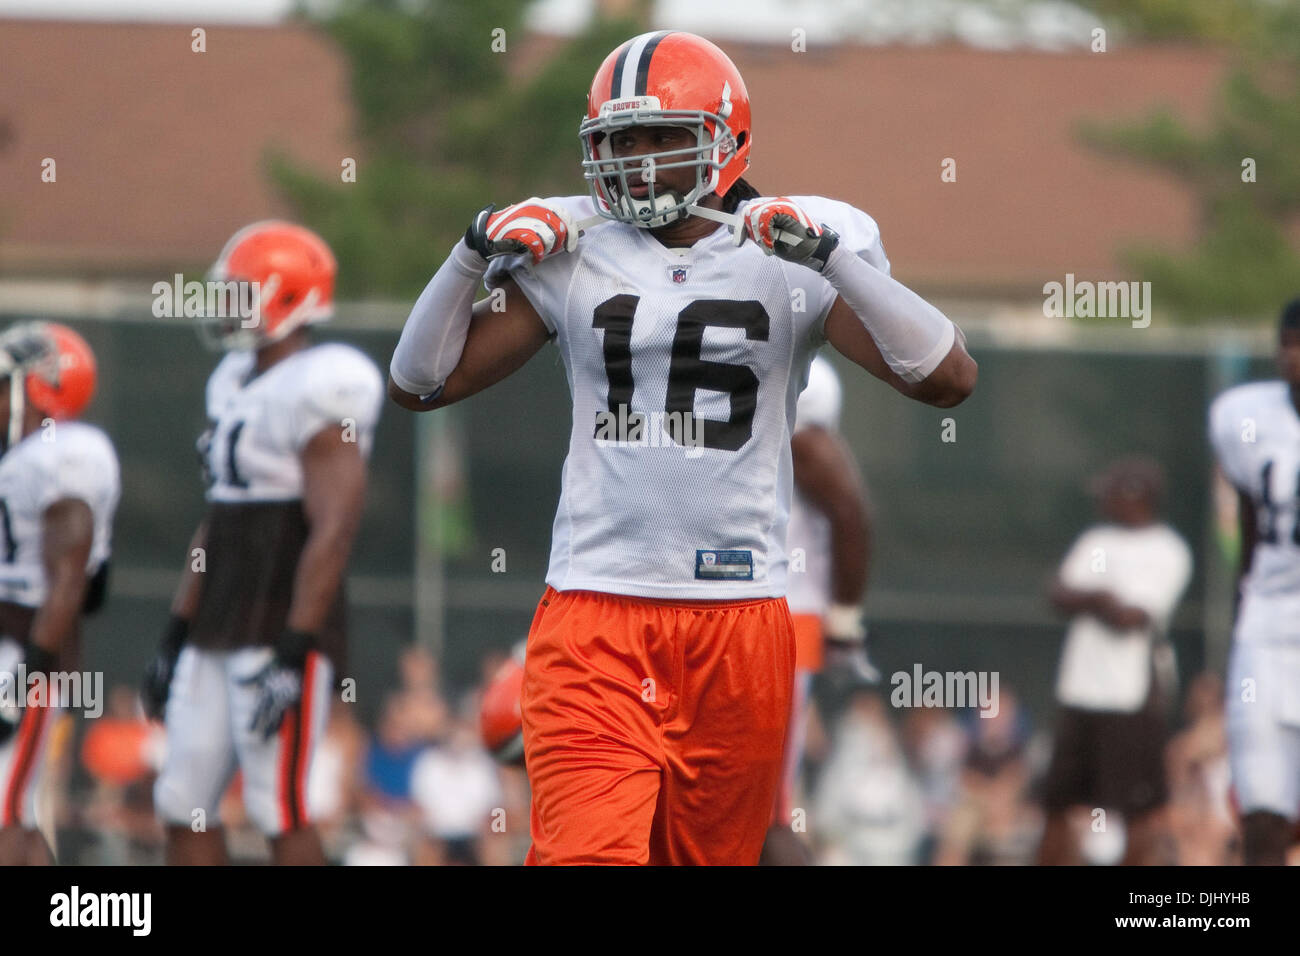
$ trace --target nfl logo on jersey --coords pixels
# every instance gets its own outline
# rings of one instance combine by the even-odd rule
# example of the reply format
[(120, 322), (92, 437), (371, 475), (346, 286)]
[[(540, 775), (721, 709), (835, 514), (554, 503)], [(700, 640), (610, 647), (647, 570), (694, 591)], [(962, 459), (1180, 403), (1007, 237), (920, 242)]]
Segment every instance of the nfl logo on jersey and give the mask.
[(685, 267), (674, 267), (670, 269), (671, 277), (673, 282), (679, 284), (686, 282), (688, 269)]

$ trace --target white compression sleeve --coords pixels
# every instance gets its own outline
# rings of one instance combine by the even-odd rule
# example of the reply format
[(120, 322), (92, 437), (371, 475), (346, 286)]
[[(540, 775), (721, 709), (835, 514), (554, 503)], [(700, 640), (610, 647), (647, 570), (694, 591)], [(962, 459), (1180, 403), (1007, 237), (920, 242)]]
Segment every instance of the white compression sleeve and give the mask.
[(908, 382), (921, 382), (937, 367), (951, 349), (955, 338), (955, 325), (937, 309), (905, 286), (872, 266), (848, 249), (841, 246), (833, 250), (822, 273), (857, 316), (874, 340), (882, 356), (893, 371)]
[(461, 357), (469, 329), (473, 303), (487, 268), (487, 260), (459, 241), (418, 298), (405, 324), (390, 364), (390, 374), (397, 386), (410, 393), (426, 397), (439, 392)]

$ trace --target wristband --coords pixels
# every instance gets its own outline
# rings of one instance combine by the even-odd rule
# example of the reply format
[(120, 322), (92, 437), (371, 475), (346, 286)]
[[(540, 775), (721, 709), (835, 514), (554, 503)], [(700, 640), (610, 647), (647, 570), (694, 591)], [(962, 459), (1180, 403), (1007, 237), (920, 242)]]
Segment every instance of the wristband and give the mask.
[(275, 653), (278, 660), (285, 665), (301, 670), (305, 665), (307, 654), (317, 648), (317, 642), (315, 636), (311, 633), (287, 627), (275, 644)]
[(831, 254), (838, 245), (840, 240), (839, 235), (822, 223), (820, 240), (817, 246), (803, 262), (804, 265), (820, 273), (823, 272)]
[(56, 669), (58, 655), (33, 643), (29, 643), (26, 648), (25, 665), (29, 675), (33, 673), (42, 673), (48, 676)]
[(827, 610), (824, 616), (824, 623), (827, 638), (836, 642), (859, 644), (864, 642), (866, 633), (862, 620), (862, 611), (857, 605), (832, 604)]

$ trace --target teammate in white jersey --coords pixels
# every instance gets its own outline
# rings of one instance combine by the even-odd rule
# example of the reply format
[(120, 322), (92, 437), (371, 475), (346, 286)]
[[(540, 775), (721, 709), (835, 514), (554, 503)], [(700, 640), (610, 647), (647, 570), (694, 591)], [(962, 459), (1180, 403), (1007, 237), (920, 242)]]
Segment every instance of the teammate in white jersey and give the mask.
[(96, 383), (95, 359), (85, 339), (69, 328), (55, 323), (29, 322), (12, 327), (0, 336), (0, 865), (53, 863), (53, 856), (37, 826), (35, 806), (50, 732), (61, 710), (90, 706), (90, 701), (66, 698), (78, 685), (57, 677), (79, 668), (79, 617), (102, 604), (111, 545), (112, 523), (120, 492), (118, 460), (110, 440), (100, 429), (74, 420), (90, 402)]
[(1216, 398), (1209, 411), (1209, 434), (1221, 471), (1238, 492), (1242, 543), (1237, 616), (1227, 684), (1227, 714), (1232, 785), (1242, 816), (1244, 861), (1248, 864), (1282, 864), (1300, 813), (1300, 411), (1300, 298), (1284, 308), (1280, 321), (1278, 359), (1282, 380), (1246, 384), (1231, 389)]
[[(530, 631), (522, 699), (527, 767), (533, 788), (531, 863), (755, 863), (771, 818), (792, 691), (795, 646), (787, 604), (785, 536), (792, 488), (791, 426), (813, 353), (825, 342), (911, 398), (947, 408), (973, 390), (976, 370), (953, 323), (889, 276), (877, 226), (848, 204), (818, 197), (762, 198), (742, 178), (753, 146), (749, 98), (739, 71), (719, 48), (695, 35), (672, 31), (639, 35), (611, 52), (595, 75), (580, 133), (590, 196), (535, 200), (481, 212), (414, 306), (390, 367), (390, 395), (407, 409), (426, 411), (459, 401), (507, 376), (553, 339), (561, 352), (573, 401), (572, 428), (544, 595)], [(497, 292), (475, 307), (476, 289), (485, 279)], [(583, 236), (578, 222), (600, 216)]]
[(763, 859), (796, 859), (790, 834), (811, 706), (810, 695), (813, 677), (828, 663), (835, 671), (863, 684), (877, 683), (880, 676), (867, 658), (861, 608), (870, 564), (871, 526), (869, 507), (852, 453), (838, 433), (842, 401), (842, 385), (831, 362), (819, 353), (811, 364), (807, 386), (799, 396), (792, 440), (794, 486), (786, 549), (791, 558), (787, 598), (795, 628), (796, 654), (794, 700), (787, 737), (782, 784)]
[(167, 827), (167, 862), (210, 865), (227, 861), (218, 815), (219, 802), (237, 767), (243, 774), (243, 796), (251, 820), (269, 838), (275, 863), (303, 865), (326, 862), (305, 801), (309, 765), (328, 716), (329, 697), (345, 651), (344, 572), (364, 503), (367, 461), (383, 395), (382, 374), (362, 352), (341, 343), (312, 345), (308, 326), (330, 316), (336, 265), (330, 249), (317, 235), (293, 224), (261, 221), (233, 236), (213, 269), (215, 281), (257, 283), (257, 321), (205, 317), (209, 337), (228, 351), (211, 376), (206, 395), (210, 427), (200, 444), (210, 478), (207, 513), (190, 546), (167, 633), (146, 675), (141, 693), (148, 713), (165, 720), (168, 752), (155, 788), (155, 804)]

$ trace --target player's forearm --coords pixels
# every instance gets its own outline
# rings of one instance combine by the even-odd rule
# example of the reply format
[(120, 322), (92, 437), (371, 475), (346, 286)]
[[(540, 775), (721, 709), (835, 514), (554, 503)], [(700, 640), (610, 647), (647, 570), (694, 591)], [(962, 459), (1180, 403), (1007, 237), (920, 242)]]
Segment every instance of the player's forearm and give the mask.
[(85, 596), (87, 581), (84, 567), (63, 565), (54, 576), (47, 578), (47, 597), (33, 619), (29, 638), (31, 643), (52, 655), (57, 656), (66, 645), (75, 630)]
[[(191, 621), (197, 609), (203, 580), (201, 572), (196, 569), (196, 552), (205, 546), (206, 538), (206, 523), (202, 522), (197, 528), (191, 540), (186, 557), (186, 562), (171, 605), (172, 615), (186, 621)], [(197, 567), (205, 567), (201, 562)]]
[(288, 628), (312, 634), (318, 633), (325, 623), (341, 586), (356, 531), (356, 522), (340, 518), (327, 522), (314, 525), (303, 548), (295, 575), (293, 595), (286, 624)]
[(1081, 590), (1068, 587), (1059, 581), (1055, 581), (1050, 590), (1049, 596), (1053, 606), (1063, 613), (1071, 615), (1086, 614), (1102, 617), (1105, 611), (1105, 605), (1110, 593), (1100, 590)]
[(865, 505), (860, 502), (846, 502), (827, 513), (830, 520), (832, 569), (831, 582), (832, 600), (837, 604), (857, 606), (861, 604), (866, 593), (869, 570), (870, 540), (869, 524)]
[(1143, 609), (1133, 605), (1126, 605), (1108, 590), (1082, 590), (1069, 588), (1058, 581), (1053, 587), (1050, 595), (1052, 602), (1059, 610), (1072, 615), (1089, 614), (1116, 629), (1125, 630), (1149, 626), (1152, 617)]
[(47, 596), (33, 619), (29, 640), (35, 646), (51, 654), (58, 654), (73, 633), (84, 602), (88, 581), (86, 570), (93, 542), (94, 518), (89, 506), (81, 499), (67, 498), (58, 501), (48, 507), (42, 517), (42, 552)]
[(486, 259), (460, 241), (418, 298), (404, 327), (390, 365), (390, 375), (394, 384), (407, 393), (418, 396), (428, 396), (439, 391), (461, 359), (469, 329), (473, 304), (487, 267)]
[[(955, 404), (966, 397), (974, 387), (973, 364), (949, 358), (958, 335), (955, 325), (937, 309), (906, 287), (841, 246), (832, 252), (822, 274), (832, 285), (872, 338), (889, 368), (916, 393), (911, 396), (935, 404)], [(922, 387), (929, 379), (929, 388)], [(946, 364), (953, 367), (940, 370)]]

